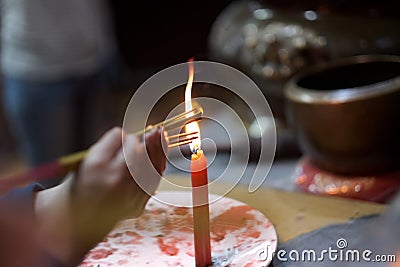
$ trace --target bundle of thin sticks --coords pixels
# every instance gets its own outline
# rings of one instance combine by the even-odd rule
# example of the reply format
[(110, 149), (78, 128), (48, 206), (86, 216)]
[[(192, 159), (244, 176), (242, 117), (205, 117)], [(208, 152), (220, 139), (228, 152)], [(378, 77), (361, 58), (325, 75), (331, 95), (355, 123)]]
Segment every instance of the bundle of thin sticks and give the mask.
[[(0, 179), (0, 194), (8, 191), (14, 188), (34, 182), (39, 182), (50, 178), (62, 176), (73, 170), (77, 169), (80, 163), (88, 153), (88, 150), (85, 150), (61, 157), (20, 174)], [(184, 133), (180, 133), (169, 135), (170, 132), (183, 129), (186, 124), (193, 121), (201, 120), (202, 116), (202, 110), (196, 109), (192, 109), (192, 110), (185, 112), (173, 117), (156, 124), (147, 126), (144, 130), (135, 133), (138, 137), (142, 136), (153, 129), (158, 127), (162, 127), (164, 131), (168, 146), (170, 148), (188, 144), (198, 137), (197, 132)]]

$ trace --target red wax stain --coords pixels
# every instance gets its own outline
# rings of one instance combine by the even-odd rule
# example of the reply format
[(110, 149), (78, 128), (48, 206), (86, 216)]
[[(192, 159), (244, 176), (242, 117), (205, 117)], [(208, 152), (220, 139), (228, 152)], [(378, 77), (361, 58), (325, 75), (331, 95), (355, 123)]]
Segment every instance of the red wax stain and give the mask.
[(140, 239), (144, 238), (135, 232), (131, 231), (126, 231), (125, 234), (129, 236), (133, 237), (139, 240)]
[(167, 212), (166, 211), (166, 210), (162, 208), (157, 208), (159, 209), (153, 209), (148, 212), (151, 214), (156, 215), (160, 215)]
[(186, 254), (192, 257), (196, 256), (195, 255), (193, 242), (185, 242), (187, 250), (186, 249)]
[(243, 237), (258, 238), (259, 238), (261, 234), (259, 231), (252, 229), (247, 230), (244, 234), (243, 232)]
[(115, 238), (120, 237), (124, 234), (120, 233), (115, 233), (110, 235), (109, 234), (108, 238)]
[(188, 208), (182, 207), (175, 207), (174, 212), (175, 215), (187, 215), (188, 213)]
[(251, 267), (255, 266), (253, 262), (248, 262), (250, 263), (247, 263), (243, 266), (246, 267)]
[[(219, 241), (225, 238), (226, 232), (230, 232), (246, 227), (248, 220), (255, 220), (254, 216), (247, 212), (253, 210), (250, 206), (236, 206), (236, 207), (232, 207), (228, 210), (221, 214), (215, 217), (211, 222), (211, 227), (212, 239), (215, 241)], [(251, 233), (250, 236), (259, 236), (259, 233)]]
[(214, 235), (211, 238), (213, 241), (218, 242), (224, 239), (226, 234), (226, 232), (217, 232), (212, 234)]
[(99, 259), (103, 259), (113, 254), (113, 251), (100, 248), (91, 251), (89, 257), (91, 259), (97, 260)]
[(168, 240), (168, 242), (163, 242), (165, 241), (161, 238), (158, 238), (157, 242), (160, 249), (163, 253), (170, 256), (174, 256), (178, 254), (179, 250), (176, 246), (178, 240), (172, 239)]
[(79, 266), (82, 267), (96, 267), (100, 266), (102, 267), (109, 266), (113, 266), (113, 264), (109, 262), (95, 261), (94, 263), (89, 260), (84, 262)]
[(187, 255), (191, 257), (195, 257), (195, 253), (194, 250), (188, 250), (186, 253)]

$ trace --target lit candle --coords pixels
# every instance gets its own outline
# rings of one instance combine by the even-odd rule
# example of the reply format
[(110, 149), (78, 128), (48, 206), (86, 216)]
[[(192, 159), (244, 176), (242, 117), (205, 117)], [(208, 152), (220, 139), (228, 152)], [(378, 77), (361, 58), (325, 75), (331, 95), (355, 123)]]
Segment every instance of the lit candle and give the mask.
[[(198, 122), (194, 121), (187, 124), (185, 128), (186, 133), (196, 133), (193, 137), (197, 137), (189, 144), (190, 148), (193, 153), (191, 159), (191, 171), (192, 193), (193, 214), (194, 232), (194, 239), (195, 259), (197, 267), (204, 267), (211, 264), (210, 232), (208, 188), (207, 160), (201, 148), (200, 128)], [(193, 61), (189, 60), (189, 74), (188, 81), (185, 92), (185, 111), (189, 111), (193, 109), (191, 95), (194, 73)]]
[(210, 229), (209, 222), (208, 176), (207, 173), (207, 160), (202, 150), (200, 148), (191, 158), (191, 173), (193, 208), (194, 236), (195, 259), (197, 267), (202, 267), (211, 265)]

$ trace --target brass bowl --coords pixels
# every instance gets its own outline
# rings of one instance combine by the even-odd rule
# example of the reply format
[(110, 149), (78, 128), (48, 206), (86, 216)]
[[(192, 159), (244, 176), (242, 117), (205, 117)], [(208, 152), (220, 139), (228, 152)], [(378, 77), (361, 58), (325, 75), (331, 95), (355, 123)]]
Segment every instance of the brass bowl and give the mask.
[(388, 55), (361, 55), (319, 65), (300, 73), (292, 78), (285, 86), (285, 96), (287, 100), (288, 119), (296, 134), (299, 145), (303, 153), (310, 157), (315, 164), (326, 170), (347, 175), (369, 175), (400, 170), (400, 57)]

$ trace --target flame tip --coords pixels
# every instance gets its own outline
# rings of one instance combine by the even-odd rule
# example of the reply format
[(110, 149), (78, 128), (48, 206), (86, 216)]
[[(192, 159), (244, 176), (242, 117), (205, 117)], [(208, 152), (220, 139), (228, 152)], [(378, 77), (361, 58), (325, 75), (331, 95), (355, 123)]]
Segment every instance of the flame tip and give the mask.
[[(187, 112), (193, 109), (192, 96), (191, 94), (194, 76), (194, 69), (193, 64), (189, 64), (189, 71), (188, 80), (185, 91), (185, 111)], [(193, 141), (189, 144), (190, 148), (193, 153), (197, 153), (197, 150), (200, 149), (201, 144), (200, 135), (200, 130), (198, 122), (194, 121), (189, 123), (185, 126), (185, 131), (188, 132), (197, 132), (197, 138), (193, 139)], [(193, 62), (194, 58), (190, 58), (189, 63)], [(203, 111), (201, 108), (200, 112), (203, 113)], [(191, 116), (187, 113), (187, 117)]]

